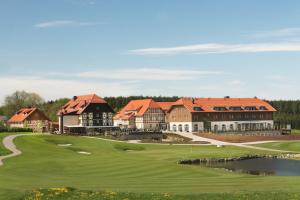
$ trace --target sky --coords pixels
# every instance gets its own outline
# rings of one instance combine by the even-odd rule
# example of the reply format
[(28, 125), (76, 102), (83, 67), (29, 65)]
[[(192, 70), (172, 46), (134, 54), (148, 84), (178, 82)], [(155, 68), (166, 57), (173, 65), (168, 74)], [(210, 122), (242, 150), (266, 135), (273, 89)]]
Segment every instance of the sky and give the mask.
[(17, 90), (39, 93), (45, 100), (49, 100), (83, 94), (95, 93), (101, 96), (158, 95), (167, 96), (204, 97), (221, 97), (225, 96), (238, 97), (257, 97), (267, 99), (300, 99), (300, 1), (294, 0), (253, 0), (249, 1), (235, 0), (220, 1), (216, 0), (127, 0), (42, 0), (0, 0), (0, 105), (5, 97)]

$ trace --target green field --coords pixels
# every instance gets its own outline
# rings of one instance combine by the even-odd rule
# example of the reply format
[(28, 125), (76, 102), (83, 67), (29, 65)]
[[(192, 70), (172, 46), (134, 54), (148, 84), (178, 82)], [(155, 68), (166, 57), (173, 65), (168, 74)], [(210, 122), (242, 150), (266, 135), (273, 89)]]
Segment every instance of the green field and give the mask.
[(10, 134), (7, 133), (0, 133), (0, 157), (2, 155), (6, 155), (10, 153), (10, 151), (5, 148), (2, 143), (3, 138), (7, 136), (8, 135)]
[(292, 151), (300, 152), (300, 142), (298, 141), (290, 142), (284, 141), (282, 142), (275, 142), (260, 144), (255, 145), (255, 146), (264, 147), (268, 148), (281, 150)]
[[(25, 192), (41, 188), (73, 187), (82, 190), (125, 192), (132, 192), (137, 194), (164, 193), (175, 195), (197, 195), (205, 193), (212, 195), (219, 193), (236, 193), (263, 192), (267, 195), (270, 191), (277, 192), (287, 192), (291, 193), (300, 191), (300, 179), (296, 177), (277, 177), (273, 176), (265, 177), (234, 173), (219, 169), (212, 169), (196, 166), (186, 166), (178, 165), (177, 161), (181, 159), (212, 157), (229, 157), (253, 154), (265, 154), (270, 152), (234, 147), (219, 148), (211, 146), (158, 145), (138, 144), (134, 145), (89, 138), (66, 136), (50, 136), (22, 136), (17, 138), (15, 142), (18, 148), (23, 151), (23, 155), (6, 160), (4, 166), (0, 167), (0, 199), (7, 199), (23, 196)], [(78, 154), (78, 151), (90, 152), (91, 155)], [(62, 147), (57, 144), (73, 144), (69, 147)]]

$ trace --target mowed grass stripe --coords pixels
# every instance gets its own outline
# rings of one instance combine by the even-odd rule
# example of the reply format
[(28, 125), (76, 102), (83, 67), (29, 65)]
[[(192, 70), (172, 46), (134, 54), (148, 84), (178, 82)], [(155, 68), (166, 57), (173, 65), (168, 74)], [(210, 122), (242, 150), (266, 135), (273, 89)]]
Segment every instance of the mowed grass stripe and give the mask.
[[(14, 158), (8, 159), (5, 165), (0, 168), (0, 188), (4, 188), (14, 190), (27, 190), (39, 188), (62, 187), (66, 186), (75, 187), (81, 189), (104, 190), (108, 189), (121, 191), (142, 192), (161, 192), (184, 193), (217, 192), (277, 190), (292, 191), (298, 191), (300, 188), (300, 180), (296, 177), (263, 177), (227, 172), (221, 169), (212, 169), (195, 166), (186, 166), (178, 165), (177, 161), (183, 158), (226, 157), (238, 156), (250, 154), (265, 154), (270, 152), (234, 147), (219, 148), (212, 146), (186, 146), (164, 145), (149, 145), (141, 144), (145, 149), (138, 151), (123, 151), (115, 148), (116, 142), (112, 142), (88, 138), (68, 136), (28, 136), (16, 138), (17, 147), (22, 150), (24, 154)], [(90, 155), (82, 155), (77, 153), (75, 149), (82, 149), (93, 154)], [(59, 143), (70, 143), (74, 148), (71, 150), (66, 147), (61, 147), (57, 145)]]

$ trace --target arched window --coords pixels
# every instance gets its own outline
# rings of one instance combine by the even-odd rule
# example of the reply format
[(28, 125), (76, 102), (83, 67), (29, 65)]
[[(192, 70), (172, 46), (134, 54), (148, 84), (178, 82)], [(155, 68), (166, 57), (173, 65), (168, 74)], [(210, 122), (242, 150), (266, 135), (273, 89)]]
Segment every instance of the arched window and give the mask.
[(225, 132), (226, 130), (226, 125), (224, 123), (222, 126), (222, 131)]
[(189, 125), (187, 124), (184, 125), (184, 130), (185, 132), (189, 132)]
[(177, 131), (177, 127), (174, 123), (172, 130), (173, 128), (173, 131)]
[(230, 130), (233, 131), (234, 129), (234, 128), (233, 124), (230, 124)]
[(198, 124), (194, 124), (194, 132), (197, 132), (198, 130)]
[(183, 125), (179, 124), (178, 129), (181, 133), (183, 131), (182, 126)]
[(217, 132), (218, 130), (218, 125), (214, 125), (214, 131)]

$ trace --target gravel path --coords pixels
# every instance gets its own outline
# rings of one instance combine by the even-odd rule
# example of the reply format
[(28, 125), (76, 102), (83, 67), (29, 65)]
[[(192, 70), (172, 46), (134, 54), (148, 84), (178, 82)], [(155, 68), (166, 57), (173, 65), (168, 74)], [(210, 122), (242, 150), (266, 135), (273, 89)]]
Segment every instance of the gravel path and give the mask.
[(275, 152), (290, 153), (300, 153), (300, 152), (292, 151), (279, 150), (275, 149), (266, 148), (262, 147), (252, 146), (250, 145), (257, 144), (272, 142), (275, 142), (273, 141), (262, 141), (247, 143), (237, 143), (225, 142), (213, 139), (211, 139), (195, 135), (191, 133), (178, 132), (174, 132), (174, 133), (191, 139), (194, 141), (204, 141), (209, 142), (213, 145), (221, 146), (225, 146), (227, 145), (241, 147), (254, 149), (261, 150), (271, 151)]

